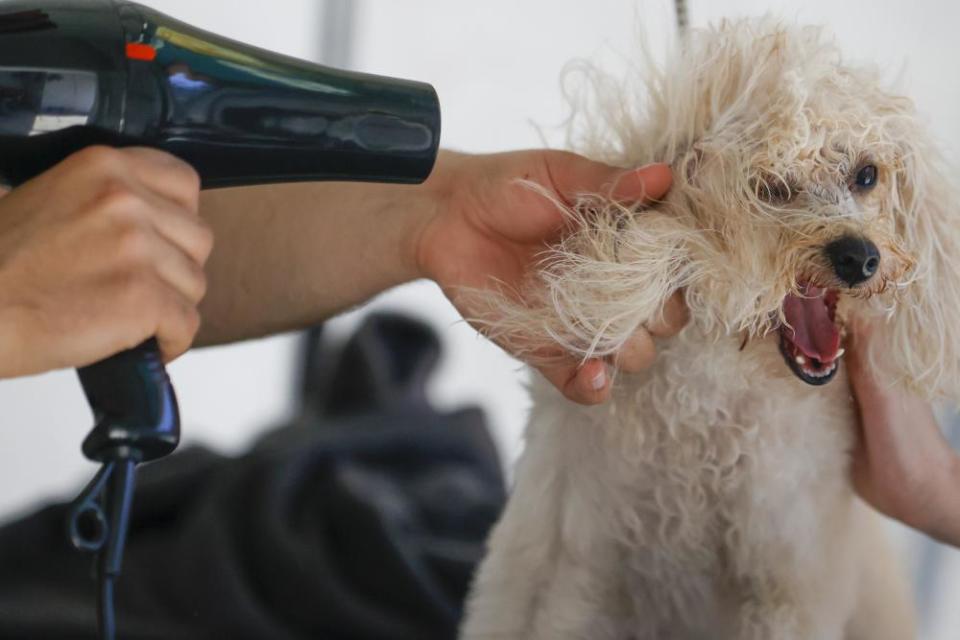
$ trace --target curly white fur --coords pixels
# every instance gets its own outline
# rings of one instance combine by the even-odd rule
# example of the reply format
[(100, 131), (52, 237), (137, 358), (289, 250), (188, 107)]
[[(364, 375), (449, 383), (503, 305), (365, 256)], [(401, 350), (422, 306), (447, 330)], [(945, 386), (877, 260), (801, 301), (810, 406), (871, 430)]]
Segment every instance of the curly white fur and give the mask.
[[(856, 501), (847, 474), (855, 417), (843, 372), (826, 387), (808, 387), (790, 372), (777, 349), (776, 329), (784, 322), (783, 299), (811, 283), (841, 291), (839, 322), (858, 316), (878, 318), (883, 339), (872, 361), (885, 379), (931, 397), (956, 397), (960, 381), (960, 284), (949, 268), (960, 260), (960, 217), (942, 159), (907, 99), (887, 93), (874, 70), (846, 65), (822, 30), (789, 26), (769, 19), (733, 22), (690, 34), (663, 69), (645, 68), (643, 91), (632, 92), (593, 69), (571, 137), (574, 148), (620, 167), (665, 160), (674, 167), (675, 183), (667, 198), (651, 208), (616, 204), (602, 194), (586, 194), (568, 208), (576, 231), (546, 251), (540, 270), (516, 298), (476, 294), (488, 309), (477, 318), (493, 338), (535, 358), (558, 344), (585, 357), (614, 355), (636, 329), (657, 317), (670, 294), (682, 289), (693, 321), (678, 337), (660, 344), (660, 358), (650, 371), (618, 377), (610, 404), (592, 409), (573, 405), (543, 383), (534, 384), (535, 405), (512, 497), (473, 587), (464, 639), (667, 639), (671, 638), (900, 639), (913, 636), (912, 608), (895, 561), (886, 549), (874, 515)], [(881, 269), (864, 287), (850, 288), (836, 278), (823, 250), (829, 241), (850, 233), (868, 237), (881, 249)], [(853, 176), (865, 162), (878, 167), (878, 185), (867, 193), (851, 187)]]

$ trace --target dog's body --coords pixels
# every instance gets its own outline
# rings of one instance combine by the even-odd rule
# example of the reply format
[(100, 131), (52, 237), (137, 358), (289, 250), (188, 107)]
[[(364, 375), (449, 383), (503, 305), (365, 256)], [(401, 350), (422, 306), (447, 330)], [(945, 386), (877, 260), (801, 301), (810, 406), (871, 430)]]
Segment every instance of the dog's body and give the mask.
[(781, 363), (779, 355), (757, 343), (740, 352), (735, 341), (712, 342), (692, 328), (664, 345), (656, 366), (644, 373), (622, 379), (610, 404), (594, 408), (574, 406), (544, 384), (537, 385), (526, 450), (518, 470), (514, 494), (490, 542), (490, 553), (477, 578), (464, 639), (592, 640), (757, 638), (901, 640), (912, 637), (912, 617), (907, 588), (884, 544), (877, 517), (854, 499), (847, 478), (852, 412), (844, 380), (824, 388), (797, 389), (797, 380), (763, 379), (762, 393), (758, 393), (757, 378)]
[(960, 291), (950, 263), (960, 260), (960, 218), (951, 209), (951, 188), (909, 103), (882, 91), (873, 74), (841, 66), (837, 53), (818, 33), (767, 21), (728, 24), (695, 35), (671, 68), (650, 80), (652, 97), (641, 114), (627, 114), (626, 100), (604, 102), (583, 139), (585, 151), (608, 162), (632, 167), (655, 160), (672, 162), (676, 183), (666, 200), (647, 212), (591, 196), (566, 207), (579, 230), (551, 251), (520, 304), (501, 296), (489, 299), (488, 331), (497, 340), (536, 355), (557, 344), (586, 356), (614, 355), (637, 327), (657, 317), (670, 294), (683, 289), (692, 322), (678, 337), (661, 342), (657, 363), (644, 373), (619, 375), (609, 404), (591, 408), (574, 405), (543, 383), (534, 383), (535, 404), (511, 500), (489, 543), (489, 553), (476, 578), (463, 631), (464, 640), (661, 640), (745, 638), (760, 640), (903, 639), (913, 637), (913, 613), (905, 581), (883, 538), (878, 517), (856, 499), (849, 478), (850, 453), (855, 441), (855, 410), (840, 362), (845, 320), (874, 318), (883, 352), (870, 355), (878, 376), (926, 395), (957, 394), (960, 337), (949, 320), (960, 313)]

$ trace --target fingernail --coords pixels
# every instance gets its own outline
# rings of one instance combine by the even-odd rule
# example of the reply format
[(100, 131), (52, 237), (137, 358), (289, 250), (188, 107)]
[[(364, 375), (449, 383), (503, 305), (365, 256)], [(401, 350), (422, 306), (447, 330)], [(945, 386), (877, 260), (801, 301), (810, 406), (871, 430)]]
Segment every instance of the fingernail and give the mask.
[(606, 386), (607, 378), (605, 370), (602, 370), (594, 376), (591, 381), (591, 385), (594, 391), (598, 391), (603, 389)]

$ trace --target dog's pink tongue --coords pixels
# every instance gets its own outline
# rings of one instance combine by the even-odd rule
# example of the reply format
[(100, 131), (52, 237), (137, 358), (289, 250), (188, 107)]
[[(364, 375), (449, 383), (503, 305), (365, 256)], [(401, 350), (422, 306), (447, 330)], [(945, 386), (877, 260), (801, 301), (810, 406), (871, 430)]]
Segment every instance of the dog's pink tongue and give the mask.
[(791, 338), (796, 347), (807, 357), (814, 358), (823, 363), (829, 363), (836, 359), (840, 343), (840, 334), (836, 325), (829, 316), (827, 307), (822, 296), (823, 290), (813, 287), (808, 287), (803, 297), (788, 295), (785, 300), (783, 308), (787, 323), (794, 329)]

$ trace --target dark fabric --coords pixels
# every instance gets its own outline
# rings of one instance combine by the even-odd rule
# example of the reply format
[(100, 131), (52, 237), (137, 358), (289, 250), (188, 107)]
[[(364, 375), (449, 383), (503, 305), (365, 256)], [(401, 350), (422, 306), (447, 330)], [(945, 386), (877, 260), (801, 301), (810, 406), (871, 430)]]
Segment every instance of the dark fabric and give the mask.
[[(486, 535), (504, 502), (504, 488), (496, 453), (478, 409), (438, 414), (426, 401), (423, 387), (440, 353), (435, 336), (418, 323), (395, 316), (375, 316), (349, 342), (337, 366), (325, 369), (322, 388), (314, 390), (305, 415), (293, 425), (272, 433), (244, 457), (230, 459), (196, 448), (141, 468), (124, 568), (116, 590), (119, 638), (453, 639), (468, 584)], [(95, 639), (95, 589), (92, 558), (71, 549), (65, 535), (65, 505), (55, 505), (0, 530), (0, 638)], [(320, 360), (331, 361), (328, 351), (320, 350)]]

